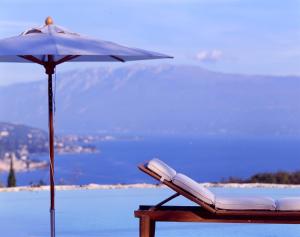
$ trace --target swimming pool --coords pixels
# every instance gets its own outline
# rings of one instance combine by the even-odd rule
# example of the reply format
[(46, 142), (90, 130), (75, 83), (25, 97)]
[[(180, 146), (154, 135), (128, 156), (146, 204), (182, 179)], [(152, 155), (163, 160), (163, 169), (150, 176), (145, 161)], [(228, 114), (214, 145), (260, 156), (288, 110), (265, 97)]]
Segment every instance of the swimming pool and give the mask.
[[(95, 190), (85, 190), (57, 191), (56, 196), (57, 203), (56, 214), (56, 224), (57, 236), (66, 237), (77, 237), (81, 236), (92, 237), (100, 236), (105, 237), (120, 236), (125, 237), (138, 236), (138, 219), (134, 218), (133, 211), (138, 208), (138, 204), (153, 204), (157, 203), (173, 192), (164, 188), (153, 188), (139, 189), (133, 188), (131, 189)], [(0, 193), (0, 222), (1, 236), (14, 237), (40, 237), (49, 236), (49, 193), (45, 191), (23, 191), (19, 192), (14, 192)], [(250, 224), (180, 223), (157, 223), (157, 237), (163, 236), (168, 237), (186, 236), (187, 237), (210, 236), (235, 237), (244, 236), (248, 237), (257, 236), (276, 237), (283, 236), (300, 236), (300, 225), (272, 225)], [(232, 195), (268, 195), (276, 198), (284, 196), (300, 196), (300, 188), (295, 188), (291, 189), (287, 188), (276, 189), (270, 188), (214, 188), (214, 192), (221, 194)], [(178, 205), (193, 204), (182, 198), (172, 201), (172, 203)]]

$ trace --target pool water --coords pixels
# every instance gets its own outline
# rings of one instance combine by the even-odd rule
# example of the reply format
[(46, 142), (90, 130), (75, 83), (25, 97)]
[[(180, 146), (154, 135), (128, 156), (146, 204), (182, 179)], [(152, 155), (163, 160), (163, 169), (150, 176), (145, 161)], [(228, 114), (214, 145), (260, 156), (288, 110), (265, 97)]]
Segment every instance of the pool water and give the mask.
[[(90, 190), (56, 191), (56, 226), (57, 236), (66, 237), (94, 237), (98, 236), (105, 237), (120, 236), (125, 237), (138, 236), (138, 219), (134, 218), (133, 212), (141, 204), (155, 204), (172, 194), (171, 190), (163, 188), (149, 188), (145, 189), (125, 189), (103, 190)], [(45, 191), (22, 191), (16, 192), (0, 193), (0, 222), (1, 236), (14, 237), (40, 237), (49, 236), (49, 193)], [(156, 237), (175, 237), (180, 236), (193, 237), (210, 236), (235, 237), (242, 236), (246, 237), (261, 236), (272, 237), (291, 236), (300, 236), (300, 225), (279, 225), (245, 224), (183, 223), (157, 223)], [(276, 198), (284, 196), (300, 196), (300, 189), (296, 188), (292, 189), (284, 188), (280, 189), (266, 188), (213, 188), (213, 192), (217, 194), (240, 196), (238, 195), (267, 195)], [(174, 200), (169, 204), (184, 205), (194, 205), (182, 197)]]

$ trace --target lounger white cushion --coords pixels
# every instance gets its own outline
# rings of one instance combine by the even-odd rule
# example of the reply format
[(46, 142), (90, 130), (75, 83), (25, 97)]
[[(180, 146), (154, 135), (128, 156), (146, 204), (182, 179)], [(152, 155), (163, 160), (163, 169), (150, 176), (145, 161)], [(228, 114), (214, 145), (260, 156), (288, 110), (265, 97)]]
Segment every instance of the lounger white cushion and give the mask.
[(199, 199), (203, 201), (208, 204), (214, 204), (215, 199), (215, 195), (208, 189), (206, 188), (202, 185), (198, 183), (194, 180), (183, 174), (177, 173), (173, 179), (173, 183), (190, 193)]
[(276, 208), (276, 204), (274, 199), (267, 197), (228, 197), (216, 196), (215, 201), (215, 207), (219, 209), (232, 210), (275, 210)]
[(176, 171), (172, 168), (166, 164), (162, 161), (156, 158), (154, 158), (148, 162), (147, 167), (148, 168), (160, 176), (164, 179), (168, 181), (171, 181), (176, 174)]
[(300, 197), (284, 197), (286, 198), (281, 198), (276, 201), (276, 209), (280, 211), (300, 211)]

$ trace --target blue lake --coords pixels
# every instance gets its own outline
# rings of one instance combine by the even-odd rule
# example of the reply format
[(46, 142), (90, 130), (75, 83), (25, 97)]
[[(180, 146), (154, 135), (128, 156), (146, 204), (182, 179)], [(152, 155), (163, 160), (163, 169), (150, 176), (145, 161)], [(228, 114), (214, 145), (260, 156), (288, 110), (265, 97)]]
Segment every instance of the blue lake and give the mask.
[[(153, 180), (142, 173), (137, 169), (137, 165), (154, 157), (158, 157), (168, 163), (179, 171), (185, 173), (199, 181), (219, 181), (223, 178), (227, 178), (231, 176), (246, 178), (258, 172), (285, 170), (289, 171), (300, 170), (300, 140), (279, 138), (231, 139), (221, 138), (217, 139), (207, 138), (200, 139), (192, 138), (148, 138), (141, 141), (121, 141), (101, 142), (96, 145), (102, 151), (98, 154), (57, 155), (55, 164), (56, 184), (78, 184), (99, 183), (103, 184), (124, 183), (154, 182)], [(17, 173), (17, 181), (18, 185), (27, 185), (31, 182), (37, 182), (41, 180), (48, 184), (48, 169), (29, 172)], [(2, 182), (5, 183), (7, 174), (2, 172), (1, 177)], [(48, 155), (44, 155), (36, 157), (40, 159), (48, 159)]]
[[(141, 204), (153, 204), (157, 203), (168, 196), (173, 193), (169, 189), (157, 188), (149, 189), (129, 189), (107, 190), (87, 190), (65, 191), (57, 191), (56, 196), (57, 203), (56, 214), (57, 223), (56, 227), (57, 231), (57, 236), (66, 237), (99, 237), (115, 237), (119, 236), (126, 237), (138, 236), (138, 220), (133, 216), (133, 212)], [(0, 221), (1, 236), (16, 237), (42, 237), (49, 236), (49, 195), (48, 191), (30, 192), (24, 191), (20, 192), (0, 193)], [(295, 237), (300, 235), (300, 225), (274, 225), (252, 224), (227, 224), (173, 223), (157, 223), (157, 237), (180, 237), (184, 236), (193, 237), (209, 236), (220, 237), (251, 237), (255, 236), (268, 237), (279, 237), (286, 236)], [(236, 195), (268, 195), (276, 198), (284, 196), (300, 196), (300, 189), (276, 189), (248, 188), (242, 189), (234, 188), (212, 188), (216, 194)], [(178, 205), (194, 205), (183, 198), (179, 198), (170, 203)]]

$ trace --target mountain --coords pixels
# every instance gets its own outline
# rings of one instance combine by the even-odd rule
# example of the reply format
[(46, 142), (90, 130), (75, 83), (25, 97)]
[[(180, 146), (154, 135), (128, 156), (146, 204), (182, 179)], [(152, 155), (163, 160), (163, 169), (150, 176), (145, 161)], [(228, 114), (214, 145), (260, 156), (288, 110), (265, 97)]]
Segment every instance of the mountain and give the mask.
[[(57, 75), (56, 90), (56, 109), (55, 126), (57, 131), (69, 133), (101, 133), (163, 134), (194, 135), (204, 136), (209, 135), (252, 135), (256, 136), (291, 135), (296, 136), (300, 135), (300, 77), (292, 76), (268, 76), (229, 74), (209, 71), (197, 66), (159, 65), (150, 66), (138, 65), (116, 68), (103, 67), (69, 71)], [(29, 83), (17, 84), (0, 88), (0, 120), (27, 124), (47, 129), (47, 80)]]

